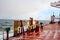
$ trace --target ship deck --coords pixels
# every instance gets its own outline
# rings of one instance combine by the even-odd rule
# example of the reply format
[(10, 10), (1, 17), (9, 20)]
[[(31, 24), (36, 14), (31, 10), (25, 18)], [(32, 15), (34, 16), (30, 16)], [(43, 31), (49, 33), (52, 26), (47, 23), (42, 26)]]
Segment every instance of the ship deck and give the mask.
[(35, 32), (28, 33), (31, 35), (27, 35), (25, 32), (25, 35), (18, 36), (16, 37), (12, 37), (8, 39), (11, 40), (60, 40), (60, 24), (57, 23), (53, 24), (49, 24), (43, 27), (45, 28), (43, 29), (42, 33), (40, 29), (39, 32), (35, 33)]

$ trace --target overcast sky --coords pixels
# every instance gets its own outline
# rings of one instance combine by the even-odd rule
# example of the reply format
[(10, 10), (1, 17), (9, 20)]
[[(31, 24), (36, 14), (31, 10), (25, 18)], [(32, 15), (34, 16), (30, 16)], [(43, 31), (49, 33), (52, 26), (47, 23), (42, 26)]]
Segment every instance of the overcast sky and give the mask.
[(50, 20), (50, 17), (53, 13), (54, 11), (55, 15), (58, 15), (60, 10), (57, 8), (51, 7), (50, 4), (52, 2), (59, 1), (57, 0), (0, 0), (0, 19), (29, 19), (29, 17), (32, 17), (37, 20)]

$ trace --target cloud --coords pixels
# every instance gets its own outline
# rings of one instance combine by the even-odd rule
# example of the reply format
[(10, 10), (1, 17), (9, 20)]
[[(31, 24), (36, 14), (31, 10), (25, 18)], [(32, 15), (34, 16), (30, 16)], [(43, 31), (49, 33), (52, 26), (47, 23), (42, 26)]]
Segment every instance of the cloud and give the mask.
[(45, 16), (45, 13), (41, 13), (41, 11), (43, 11), (47, 9), (51, 8), (50, 3), (51, 2), (56, 1), (54, 0), (0, 0), (0, 19), (3, 19), (1, 18), (6, 19), (28, 19), (29, 17), (33, 17), (35, 19), (43, 19), (41, 18), (45, 19), (47, 18), (43, 16)]

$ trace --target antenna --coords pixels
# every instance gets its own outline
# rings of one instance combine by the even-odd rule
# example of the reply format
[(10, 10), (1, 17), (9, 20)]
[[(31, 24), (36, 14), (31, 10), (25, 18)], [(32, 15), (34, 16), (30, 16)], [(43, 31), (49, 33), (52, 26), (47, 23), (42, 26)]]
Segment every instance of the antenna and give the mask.
[(53, 14), (54, 16), (54, 11)]
[(55, 16), (53, 11), (53, 13), (54, 18)]
[(60, 18), (60, 14), (59, 12), (59, 16)]

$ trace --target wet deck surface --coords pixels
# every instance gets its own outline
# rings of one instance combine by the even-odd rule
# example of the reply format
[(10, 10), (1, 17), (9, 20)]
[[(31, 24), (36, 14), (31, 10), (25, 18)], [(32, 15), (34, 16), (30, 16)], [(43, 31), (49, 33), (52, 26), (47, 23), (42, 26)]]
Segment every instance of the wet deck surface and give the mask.
[(44, 28), (42, 32), (41, 31), (37, 32), (38, 33), (33, 32), (27, 35), (26, 33), (24, 37), (23, 35), (21, 36), (9, 38), (9, 40), (60, 40), (60, 24), (56, 23), (55, 24), (51, 24), (44, 26)]

